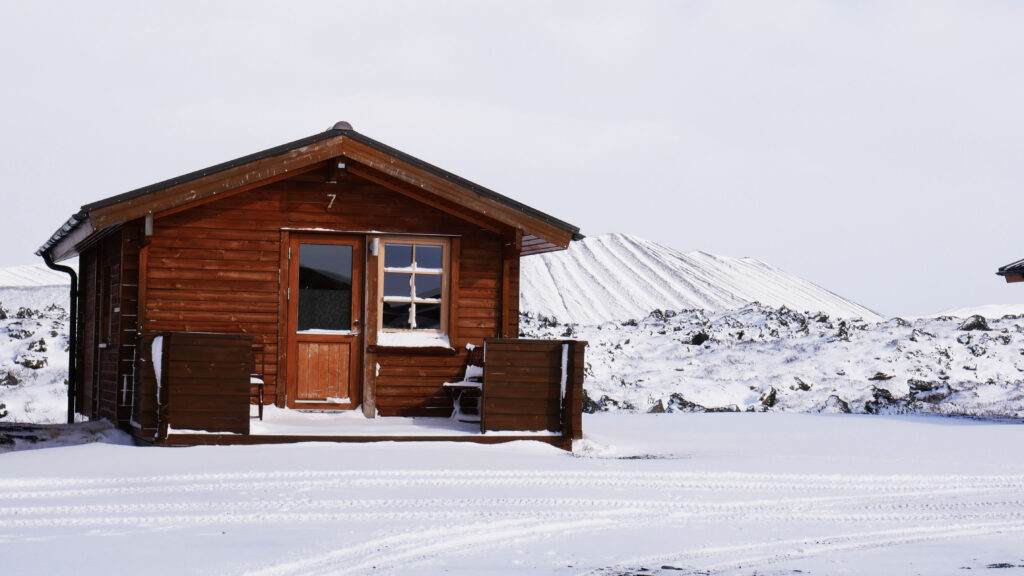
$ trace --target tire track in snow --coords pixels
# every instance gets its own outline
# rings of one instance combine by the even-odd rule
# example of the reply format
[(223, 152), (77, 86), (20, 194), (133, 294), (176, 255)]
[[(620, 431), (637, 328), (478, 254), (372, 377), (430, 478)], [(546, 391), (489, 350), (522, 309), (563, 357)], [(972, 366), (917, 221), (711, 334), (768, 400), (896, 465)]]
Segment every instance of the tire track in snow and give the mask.
[[(250, 572), (249, 576), (273, 576), (281, 574), (296, 574), (310, 576), (321, 574), (359, 574), (396, 568), (408, 568), (444, 554), (449, 556), (468, 549), (478, 554), (484, 549), (543, 538), (551, 534), (571, 533), (575, 538), (597, 531), (617, 530), (626, 533), (632, 528), (659, 526), (670, 527), (675, 523), (666, 520), (679, 518), (660, 515), (636, 514), (629, 511), (599, 511), (588, 514), (586, 519), (566, 522), (539, 522), (535, 519), (450, 527), (436, 527), (427, 532), (419, 532), (387, 537), (332, 551), (321, 555)], [(808, 542), (834, 541), (838, 544), (815, 553), (838, 551), (837, 545), (864, 547), (879, 545), (874, 541), (882, 535), (881, 544), (894, 545), (916, 541), (988, 533), (980, 531), (945, 533), (940, 526), (870, 532), (867, 539), (859, 536), (834, 536), (824, 539), (817, 537), (791, 541), (806, 547)], [(995, 532), (1012, 526), (1016, 530), (1024, 530), (1024, 511), (1010, 514), (996, 514), (982, 523), (976, 522), (970, 526), (996, 527)], [(676, 562), (686, 556), (710, 556), (708, 548), (695, 553), (650, 557), (618, 564), (610, 570), (618, 575), (620, 569), (646, 565), (668, 558)], [(748, 553), (774, 549), (779, 543), (771, 542), (739, 547), (730, 547), (723, 551)], [(806, 521), (810, 520), (834, 523), (840, 516), (795, 518), (790, 514), (780, 514), (764, 520)], [(737, 563), (746, 568), (760, 557)], [(891, 520), (904, 525), (909, 518), (902, 517)], [(689, 516), (682, 519), (689, 523), (700, 518)], [(862, 517), (850, 517), (847, 521), (864, 521)], [(590, 574), (604, 574), (606, 569), (597, 569)], [(732, 515), (722, 520), (736, 520), (740, 516)], [(937, 517), (932, 520), (947, 520), (947, 517)], [(363, 559), (353, 564), (353, 557)], [(888, 537), (895, 533), (899, 538)]]
[[(985, 522), (948, 526), (920, 526), (909, 528), (858, 532), (846, 534), (819, 536), (736, 545), (704, 547), (673, 553), (648, 556), (637, 558), (585, 572), (580, 576), (602, 576), (610, 574), (619, 574), (636, 566), (659, 565), (685, 566), (689, 572), (712, 573), (732, 569), (749, 569), (772, 564), (827, 554), (882, 548), (925, 542), (987, 536), (996, 534), (1024, 532), (1024, 521), (1016, 520), (1008, 522)], [(724, 556), (730, 560), (716, 562), (715, 559)], [(710, 560), (711, 563), (697, 563), (701, 560)]]
[[(401, 470), (387, 471), (291, 472), (133, 477), (92, 480), (42, 480), (31, 484), (42, 488), (9, 491), (13, 487), (0, 482), (0, 502), (8, 500), (93, 496), (108, 494), (182, 493), (217, 491), (240, 491), (278, 489), (302, 489), (357, 487), (489, 487), (506, 486), (586, 488), (626, 487), (633, 488), (673, 488), (681, 490), (708, 491), (734, 490), (775, 492), (780, 491), (863, 490), (873, 492), (919, 492), (924, 485), (934, 489), (983, 488), (1024, 489), (1024, 475), (1012, 476), (881, 476), (730, 474), (588, 471), (581, 472), (440, 470), (432, 472)], [(19, 480), (17, 487), (26, 486)]]
[[(3, 481), (13, 492), (0, 491), (0, 528), (88, 528), (118, 526), (164, 529), (209, 524), (243, 524), (247, 525), (323, 523), (379, 529), (379, 524), (402, 523), (400, 532), (375, 537), (293, 563), (268, 567), (259, 574), (363, 573), (375, 569), (401, 569), (445, 555), (479, 554), (484, 550), (569, 532), (577, 536), (612, 530), (665, 528), (742, 522), (898, 525), (930, 523), (984, 526), (1024, 524), (1023, 475), (985, 476), (866, 476), (673, 472), (585, 471), (395, 470), (385, 471), (272, 472), (181, 475), (70, 480), (52, 479)], [(358, 499), (319, 499), (316, 491), (357, 487), (381, 488), (502, 489), (525, 487), (578, 492), (589, 488), (647, 490), (654, 498), (609, 499), (580, 497), (416, 498)], [(127, 494), (159, 496), (204, 496), (204, 501), (45, 505), (45, 501), (78, 498), (117, 498)], [(719, 493), (765, 497), (723, 502), (705, 502), (705, 495)], [(758, 558), (778, 549), (746, 547), (741, 554)], [(7, 542), (33, 535), (0, 536)], [(934, 498), (954, 496), (958, 499), (935, 502)], [(425, 524), (433, 527), (426, 533), (416, 528)], [(672, 557), (679, 558), (696, 552), (684, 551)], [(867, 542), (847, 539), (837, 543)]]
[(293, 575), (302, 576), (359, 574), (399, 567), (406, 567), (445, 554), (452, 554), (471, 549), (478, 552), (481, 547), (506, 546), (513, 543), (569, 533), (578, 534), (597, 529), (614, 527), (620, 513), (605, 511), (590, 511), (585, 519), (563, 522), (539, 522), (535, 520), (514, 520), (435, 528), (424, 531), (388, 536), (295, 561), (247, 572), (246, 576), (264, 576)]
[[(864, 503), (865, 498), (856, 496), (809, 498), (786, 500), (764, 500), (718, 503), (683, 502), (676, 500), (622, 500), (571, 498), (515, 498), (330, 500), (312, 499), (302, 500), (186, 502), (0, 508), (0, 527), (88, 526), (92, 525), (204, 523), (219, 522), (243, 523), (258, 519), (326, 521), (344, 519), (358, 520), (451, 519), (485, 516), (511, 517), (521, 513), (508, 510), (531, 508), (541, 511), (529, 511), (524, 514), (549, 518), (575, 517), (577, 510), (628, 510), (632, 512), (655, 513), (666, 518), (772, 520), (797, 517), (804, 520), (854, 521), (871, 520), (903, 521), (927, 519), (970, 518), (986, 508), (1004, 509), (1015, 507), (1024, 509), (1024, 500), (1001, 500), (977, 502), (935, 503), (930, 500), (941, 493), (932, 492), (914, 496), (925, 502), (913, 503), (903, 499), (894, 502)], [(839, 504), (857, 502), (860, 513), (830, 512)], [(237, 510), (243, 504), (248, 513), (238, 515)], [(1023, 513), (1012, 512), (1008, 517), (1016, 517)], [(452, 512), (456, 507), (467, 511)]]

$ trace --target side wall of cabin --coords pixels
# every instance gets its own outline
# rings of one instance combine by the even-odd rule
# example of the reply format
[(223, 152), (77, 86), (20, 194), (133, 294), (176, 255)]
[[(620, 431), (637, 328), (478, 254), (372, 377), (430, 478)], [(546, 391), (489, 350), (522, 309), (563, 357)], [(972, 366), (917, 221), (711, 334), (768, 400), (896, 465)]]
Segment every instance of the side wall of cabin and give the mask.
[(448, 415), (452, 403), (441, 384), (461, 379), (467, 344), (482, 345), (483, 339), (509, 334), (510, 326), (518, 326), (518, 246), (504, 246), (518, 237), (511, 231), (499, 234), (371, 182), (347, 175), (333, 184), (305, 176), (279, 182), (158, 218), (141, 260), (145, 263), (143, 306), (143, 330), (147, 333), (167, 331), (200, 331), (251, 335), (265, 351), (265, 397), (284, 405), (285, 338), (282, 261), (287, 257), (283, 239), (289, 230), (338, 230), (366, 236), (366, 230), (397, 234), (434, 234), (451, 236), (451, 256), (448, 335), (454, 351), (376, 348), (376, 257), (366, 256), (363, 388), (371, 393), (362, 400), (383, 415)]
[(138, 283), (138, 257), (141, 235), (141, 226), (136, 222), (121, 227), (81, 251), (79, 263), (80, 297), (78, 328), (79, 329), (77, 411), (91, 419), (107, 419), (121, 426), (127, 426), (132, 416), (133, 372), (137, 335)]

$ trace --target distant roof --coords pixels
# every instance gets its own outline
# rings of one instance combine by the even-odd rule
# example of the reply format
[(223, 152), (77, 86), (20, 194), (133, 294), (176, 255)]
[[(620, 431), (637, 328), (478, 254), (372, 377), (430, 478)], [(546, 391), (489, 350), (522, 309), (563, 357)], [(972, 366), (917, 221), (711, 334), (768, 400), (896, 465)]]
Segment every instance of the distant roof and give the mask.
[(1024, 273), (1024, 259), (1011, 263), (1000, 267), (996, 273), (999, 275), (1004, 276), (1011, 274), (1020, 274)]
[(89, 215), (94, 211), (135, 200), (154, 193), (266, 159), (281, 155), (340, 136), (356, 141), (462, 188), (473, 192), (532, 218), (570, 233), (574, 240), (582, 239), (579, 228), (561, 220), (417, 158), (356, 132), (348, 122), (339, 122), (327, 131), (166, 180), (84, 205), (36, 251), (37, 256), (51, 250), (65, 238), (75, 233), (87, 235), (92, 234), (92, 229), (82, 231), (83, 225), (89, 224)]

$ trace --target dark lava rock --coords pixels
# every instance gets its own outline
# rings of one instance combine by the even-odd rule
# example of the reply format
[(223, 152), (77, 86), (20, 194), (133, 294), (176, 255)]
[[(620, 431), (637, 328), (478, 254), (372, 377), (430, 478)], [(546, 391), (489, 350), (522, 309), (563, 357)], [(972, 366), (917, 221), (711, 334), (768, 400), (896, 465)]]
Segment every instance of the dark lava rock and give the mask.
[(666, 411), (665, 406), (660, 398), (648, 411), (648, 413), (658, 414), (661, 413), (665, 413)]
[(16, 363), (33, 370), (40, 369), (47, 365), (47, 357), (21, 356), (16, 359)]
[(32, 336), (35, 332), (21, 328), (10, 328), (8, 332), (9, 337), (15, 339), (24, 339)]
[(33, 309), (24, 307), (20, 307), (18, 311), (16, 312), (15, 317), (19, 319), (25, 319), (38, 318), (42, 315), (40, 311)]
[(701, 345), (708, 341), (711, 337), (703, 330), (692, 336), (690, 340), (690, 344), (695, 345)]
[(876, 372), (876, 374), (868, 378), (869, 381), (885, 381), (889, 380), (893, 378), (893, 376), (882, 372)]
[(943, 385), (942, 384), (916, 379), (909, 379), (908, 382), (909, 389), (913, 392), (929, 392)]
[(865, 412), (872, 414), (879, 414), (886, 408), (897, 404), (896, 400), (891, 393), (891, 392), (883, 388), (872, 387), (873, 400), (865, 403)]
[(944, 400), (953, 393), (949, 386), (946, 382), (931, 382), (912, 379), (907, 381), (910, 389), (909, 398), (912, 401), (936, 404)]
[(761, 395), (758, 401), (764, 408), (771, 408), (776, 404), (777, 400), (777, 390), (773, 387), (771, 387)]
[(793, 377), (796, 383), (789, 388), (792, 390), (808, 391), (812, 388), (811, 384), (806, 383), (802, 379), (798, 377)]
[(606, 411), (610, 410), (612, 408), (627, 410), (631, 410), (635, 408), (633, 405), (628, 402), (622, 402), (603, 394), (597, 402), (601, 410)]
[(585, 413), (592, 414), (597, 412), (601, 410), (601, 406), (590, 397), (584, 388), (583, 394), (582, 405), (583, 403), (582, 410)]
[(849, 414), (851, 410), (848, 403), (835, 395), (831, 395), (826, 401), (825, 404), (821, 410), (823, 412), (839, 412)]
[(968, 331), (977, 330), (982, 330), (986, 331), (990, 330), (986, 320), (982, 315), (973, 315), (964, 321), (959, 327), (960, 330)]
[(699, 412), (705, 411), (704, 407), (698, 404), (688, 401), (680, 393), (673, 393), (669, 399), (668, 411)]

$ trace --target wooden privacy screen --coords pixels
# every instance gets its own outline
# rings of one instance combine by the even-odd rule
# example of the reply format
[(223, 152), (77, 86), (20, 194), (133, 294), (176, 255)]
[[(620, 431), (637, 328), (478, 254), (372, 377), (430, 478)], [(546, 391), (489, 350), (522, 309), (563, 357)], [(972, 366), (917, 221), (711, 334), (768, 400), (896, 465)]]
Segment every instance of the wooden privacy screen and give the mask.
[(561, 341), (512, 339), (486, 339), (485, 347), (483, 398), (481, 431), (549, 431), (561, 433), (566, 440), (582, 438), (582, 405), (584, 353), (587, 342), (570, 340)]
[(161, 436), (166, 437), (167, 426), (174, 430), (202, 430), (213, 432), (249, 433), (250, 374), (253, 337), (244, 335), (175, 332), (163, 334), (163, 351), (161, 361), (161, 425)]

